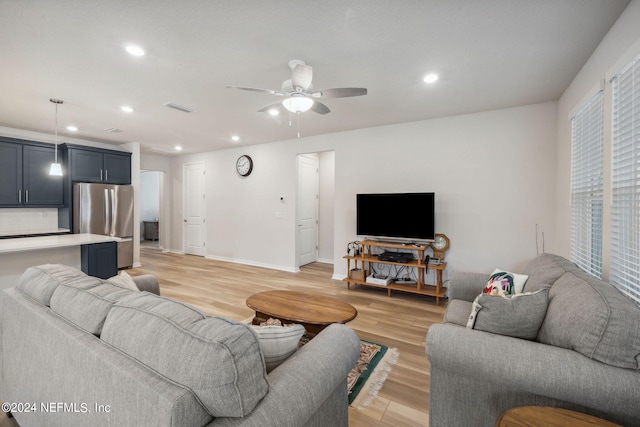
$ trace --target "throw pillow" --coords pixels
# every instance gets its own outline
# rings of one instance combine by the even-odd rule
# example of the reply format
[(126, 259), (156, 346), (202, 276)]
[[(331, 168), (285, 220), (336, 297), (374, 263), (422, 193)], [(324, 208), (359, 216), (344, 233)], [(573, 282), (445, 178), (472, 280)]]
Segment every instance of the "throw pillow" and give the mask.
[(502, 335), (531, 340), (535, 339), (547, 313), (549, 290), (545, 288), (529, 293), (523, 293), (512, 295), (496, 295), (480, 294), (474, 301), (469, 319), (467, 323), (467, 328), (480, 330)]
[(529, 276), (514, 273), (499, 269), (495, 269), (492, 273), (482, 293), (493, 295), (512, 295), (521, 293)]
[(115, 284), (134, 290), (139, 290), (135, 282), (131, 276), (127, 273), (125, 271), (121, 271), (120, 274), (107, 279), (108, 282)]
[(300, 324), (285, 325), (287, 326), (269, 325), (265, 326), (251, 325), (258, 338), (259, 345), (265, 361), (267, 373), (270, 372), (282, 363), (297, 350), (299, 342), (306, 329)]

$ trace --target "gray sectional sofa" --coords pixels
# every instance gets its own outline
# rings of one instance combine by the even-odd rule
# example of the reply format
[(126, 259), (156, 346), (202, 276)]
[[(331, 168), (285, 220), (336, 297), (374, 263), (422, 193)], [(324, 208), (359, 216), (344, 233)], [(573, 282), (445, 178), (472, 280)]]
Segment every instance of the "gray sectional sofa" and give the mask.
[[(529, 340), (466, 327), (474, 300), (487, 284), (488, 274), (454, 273), (450, 276), (449, 300), (443, 323), (431, 326), (427, 335), (426, 352), (430, 365), (430, 385), (429, 418), (431, 427), (454, 426), (493, 426), (500, 414), (509, 408), (527, 405), (542, 405), (560, 407), (593, 415), (629, 427), (640, 425), (640, 308), (611, 285), (586, 274), (574, 264), (557, 255), (543, 254), (532, 260), (523, 273), (529, 276), (523, 292), (527, 293), (548, 288), (548, 304), (537, 333)], [(534, 295), (547, 295), (544, 290)], [(484, 312), (480, 309), (477, 321)], [(514, 318), (510, 321), (517, 323), (520, 319)]]
[[(359, 338), (346, 325), (331, 325), (268, 374), (256, 335), (248, 325), (222, 318), (207, 316), (190, 306), (150, 293), (130, 289), (86, 275), (78, 270), (58, 265), (30, 267), (15, 288), (5, 290), (1, 295), (1, 370), (0, 401), (14, 404), (12, 414), (21, 426), (262, 426), (348, 426), (346, 377), (359, 355)], [(148, 280), (138, 280), (138, 286), (157, 292), (157, 285)]]

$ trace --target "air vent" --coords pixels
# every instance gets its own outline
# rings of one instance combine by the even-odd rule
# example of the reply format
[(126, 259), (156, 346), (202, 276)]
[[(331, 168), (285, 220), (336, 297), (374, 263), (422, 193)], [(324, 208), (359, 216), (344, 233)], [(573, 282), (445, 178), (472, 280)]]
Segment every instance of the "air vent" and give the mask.
[(162, 104), (170, 108), (172, 108), (183, 112), (188, 113), (194, 112), (195, 110), (188, 107), (183, 106), (178, 104), (172, 103), (174, 102), (170, 102), (168, 103)]
[(104, 130), (110, 133), (119, 133), (123, 132), (123, 130), (118, 128), (108, 128)]

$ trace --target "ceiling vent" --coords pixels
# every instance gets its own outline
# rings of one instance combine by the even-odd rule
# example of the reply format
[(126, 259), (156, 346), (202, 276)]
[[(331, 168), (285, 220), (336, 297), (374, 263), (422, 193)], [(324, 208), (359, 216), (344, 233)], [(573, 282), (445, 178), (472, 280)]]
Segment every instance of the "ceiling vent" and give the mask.
[(195, 110), (188, 107), (183, 106), (178, 104), (172, 103), (174, 102), (169, 102), (162, 105), (187, 113), (190, 113), (195, 111)]
[(111, 133), (119, 133), (123, 132), (123, 130), (118, 128), (108, 128), (104, 131)]

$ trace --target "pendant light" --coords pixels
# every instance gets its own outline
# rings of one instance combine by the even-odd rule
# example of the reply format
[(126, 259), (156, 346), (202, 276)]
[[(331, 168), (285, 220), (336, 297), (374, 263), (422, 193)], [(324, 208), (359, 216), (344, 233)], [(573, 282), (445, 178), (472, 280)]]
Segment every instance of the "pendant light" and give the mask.
[(57, 159), (58, 145), (58, 105), (63, 103), (63, 101), (59, 99), (51, 98), (50, 101), (55, 104), (55, 142), (54, 161), (51, 165), (49, 175), (56, 176), (61, 176), (63, 175), (61, 166)]

